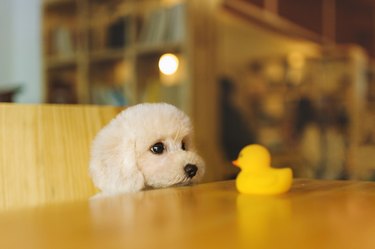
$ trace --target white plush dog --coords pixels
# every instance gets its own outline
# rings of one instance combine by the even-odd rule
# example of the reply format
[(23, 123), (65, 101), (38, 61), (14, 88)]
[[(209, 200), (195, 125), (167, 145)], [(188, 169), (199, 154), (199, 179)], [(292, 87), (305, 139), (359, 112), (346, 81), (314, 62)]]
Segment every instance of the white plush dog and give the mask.
[(203, 176), (205, 169), (204, 163), (200, 156), (195, 152), (192, 140), (192, 127), (189, 117), (174, 106), (164, 103), (150, 104), (146, 103), (130, 107), (123, 111), (98, 133), (93, 143), (91, 154), (90, 173), (94, 184), (105, 194), (113, 194), (125, 192), (133, 192), (148, 188), (161, 188), (170, 186), (185, 185), (198, 182)]

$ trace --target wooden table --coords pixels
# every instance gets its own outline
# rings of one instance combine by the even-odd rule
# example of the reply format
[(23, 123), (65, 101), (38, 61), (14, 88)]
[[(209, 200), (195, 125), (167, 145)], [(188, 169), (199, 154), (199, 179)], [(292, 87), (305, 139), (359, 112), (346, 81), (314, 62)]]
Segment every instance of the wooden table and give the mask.
[(0, 214), (0, 249), (11, 248), (62, 248), (66, 249), (103, 248), (273, 248), (283, 249), (336, 248), (375, 248), (375, 183), (367, 182), (295, 180), (292, 190), (286, 194), (278, 196), (253, 196), (238, 194), (232, 181), (203, 184), (192, 187), (186, 187), (155, 190), (100, 199), (7, 212)]

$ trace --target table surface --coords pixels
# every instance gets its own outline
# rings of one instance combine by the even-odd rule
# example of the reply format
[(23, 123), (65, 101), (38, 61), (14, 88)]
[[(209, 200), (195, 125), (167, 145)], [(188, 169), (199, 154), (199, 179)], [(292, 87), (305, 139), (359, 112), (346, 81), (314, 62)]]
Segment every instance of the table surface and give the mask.
[(212, 248), (283, 248), (287, 249), (298, 248), (375, 248), (375, 183), (369, 182), (337, 181), (327, 181), (298, 179), (294, 181), (292, 189), (286, 194), (275, 196), (264, 196), (244, 195), (237, 192), (233, 181), (203, 184), (195, 186), (154, 190), (78, 202), (47, 206), (21, 210), (7, 211), (0, 215), (0, 248), (80, 248)]

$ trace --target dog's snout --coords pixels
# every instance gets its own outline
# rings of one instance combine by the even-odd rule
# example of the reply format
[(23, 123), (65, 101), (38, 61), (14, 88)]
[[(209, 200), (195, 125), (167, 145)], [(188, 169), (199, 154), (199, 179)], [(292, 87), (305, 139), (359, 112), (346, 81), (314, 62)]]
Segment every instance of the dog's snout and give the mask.
[(184, 168), (184, 170), (186, 174), (189, 178), (193, 178), (196, 174), (198, 170), (198, 167), (195, 165), (191, 164), (187, 164)]

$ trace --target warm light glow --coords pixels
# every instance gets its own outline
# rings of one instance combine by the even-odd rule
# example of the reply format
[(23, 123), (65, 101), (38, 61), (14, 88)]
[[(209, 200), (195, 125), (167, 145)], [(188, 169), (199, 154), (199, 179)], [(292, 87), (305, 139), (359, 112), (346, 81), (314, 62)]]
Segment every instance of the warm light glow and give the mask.
[(290, 66), (291, 67), (294, 69), (302, 69), (304, 67), (305, 63), (305, 58), (303, 54), (298, 52), (293, 52), (288, 55), (288, 59), (287, 59)]
[(179, 65), (179, 59), (173, 54), (168, 53), (163, 55), (162, 55), (159, 60), (159, 68), (162, 73), (166, 75), (171, 75), (175, 73), (176, 73), (177, 70)]

